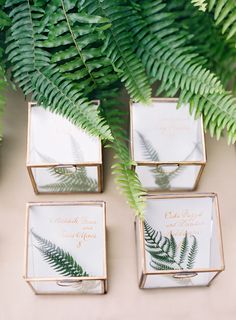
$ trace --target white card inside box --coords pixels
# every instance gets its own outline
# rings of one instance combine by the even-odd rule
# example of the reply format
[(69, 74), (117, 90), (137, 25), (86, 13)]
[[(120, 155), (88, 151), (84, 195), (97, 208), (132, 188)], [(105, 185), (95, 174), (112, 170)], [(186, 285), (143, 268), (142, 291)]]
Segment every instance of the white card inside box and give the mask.
[(152, 104), (147, 106), (140, 103), (131, 102), (130, 109), (131, 151), (132, 159), (137, 163), (134, 167), (143, 186), (149, 190), (195, 190), (206, 161), (205, 141), (202, 118), (196, 119), (189, 114), (189, 106), (186, 105), (177, 110), (178, 99), (171, 99), (157, 98), (152, 100)]
[[(100, 139), (90, 135), (83, 130), (73, 124), (67, 119), (49, 111), (35, 103), (29, 103), (28, 124), (27, 164), (29, 174), (35, 193), (69, 193), (92, 192), (102, 192), (102, 145)], [(99, 105), (99, 100), (93, 102)]]
[(106, 279), (106, 260), (105, 217), (105, 203), (79, 203), (71, 204), (67, 203), (63, 204), (56, 203), (47, 204), (30, 204), (28, 208), (27, 231), (26, 258), (26, 277), (31, 284), (38, 293), (58, 293), (104, 293), (104, 279)]
[(31, 164), (46, 164), (50, 163), (61, 164), (92, 163), (97, 163), (101, 162), (101, 143), (99, 138), (90, 135), (83, 130), (73, 124), (67, 119), (61, 116), (51, 112), (40, 106), (34, 105), (30, 109), (30, 120), (29, 133), (30, 131), (28, 162)]
[[(223, 270), (224, 266), (221, 235), (220, 230), (217, 201), (215, 195), (174, 196), (152, 196), (148, 197), (144, 223), (137, 223), (136, 228), (137, 236), (140, 235), (142, 240), (139, 239), (137, 250), (141, 250), (138, 255), (143, 255), (143, 269), (145, 276), (145, 282), (142, 287), (147, 288), (179, 287), (186, 286), (199, 286), (208, 285), (217, 273)], [(142, 260), (139, 257), (139, 265)]]
[(156, 151), (160, 162), (172, 162), (177, 163), (181, 161), (202, 161), (204, 158), (204, 151), (202, 137), (202, 125), (201, 118), (195, 120), (194, 117), (189, 114), (189, 105), (184, 106), (177, 110), (177, 101), (154, 101), (150, 106), (146, 106), (140, 103), (133, 103), (132, 108), (132, 119), (133, 141), (134, 160), (138, 162), (149, 161), (158, 161), (145, 158), (144, 142), (149, 143)]

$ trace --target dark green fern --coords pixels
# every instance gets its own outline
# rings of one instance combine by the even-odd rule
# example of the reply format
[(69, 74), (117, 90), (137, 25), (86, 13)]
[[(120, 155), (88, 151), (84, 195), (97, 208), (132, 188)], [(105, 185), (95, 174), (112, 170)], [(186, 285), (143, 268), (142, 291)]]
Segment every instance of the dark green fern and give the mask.
[[(150, 226), (146, 220), (144, 222), (144, 230), (145, 244), (146, 250), (151, 256), (150, 266), (157, 270), (177, 270), (192, 269), (196, 260), (198, 249), (197, 240), (195, 236), (188, 237), (187, 231), (181, 245), (179, 254), (178, 252), (176, 240), (171, 233), (170, 238), (163, 236), (161, 232), (155, 230)], [(189, 248), (190, 237), (192, 240), (191, 248)]]
[(146, 103), (150, 103), (151, 94), (151, 90), (147, 76), (145, 72), (145, 69), (140, 60), (136, 55), (134, 51), (132, 34), (129, 31), (125, 23), (127, 19), (132, 19), (132, 11), (125, 5), (124, 1), (120, 0), (111, 1), (109, 0), (81, 0), (80, 5), (87, 13), (92, 14), (100, 15), (109, 20), (111, 24), (111, 27), (105, 31), (105, 41), (103, 51), (112, 62), (117, 73), (121, 80), (125, 84), (126, 88), (132, 99)]
[(104, 120), (99, 115), (98, 108), (87, 100), (81, 91), (74, 88), (73, 82), (61, 74), (57, 65), (51, 63), (51, 54), (47, 51), (41, 48), (40, 43), (45, 40), (45, 35), (41, 33), (40, 20), (44, 15), (44, 10), (31, 4), (29, 0), (6, 0), (6, 6), (11, 8), (9, 15), (12, 21), (12, 25), (7, 40), (8, 47), (6, 51), (8, 59), (12, 66), (12, 71), (16, 82), (22, 89), (26, 95), (33, 92), (33, 98), (41, 105), (53, 112), (63, 115), (71, 121), (93, 135), (97, 135), (103, 139), (112, 139), (109, 129)]
[(31, 229), (31, 233), (37, 242), (35, 246), (39, 251), (42, 255), (45, 261), (58, 273), (64, 276), (75, 277), (88, 277), (89, 275), (77, 262), (70, 254), (50, 241), (40, 236), (32, 230)]

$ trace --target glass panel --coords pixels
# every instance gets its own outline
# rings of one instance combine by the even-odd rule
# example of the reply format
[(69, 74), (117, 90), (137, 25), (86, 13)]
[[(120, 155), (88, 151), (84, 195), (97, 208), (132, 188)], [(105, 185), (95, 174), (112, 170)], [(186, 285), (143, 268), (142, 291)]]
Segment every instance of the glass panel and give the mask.
[[(32, 278), (45, 278), (78, 277), (105, 277), (105, 254), (104, 250), (105, 246), (104, 213), (102, 204), (92, 204), (68, 205), (30, 205), (29, 210), (28, 241), (28, 268), (27, 277)], [(52, 291), (56, 288), (60, 291), (63, 283), (56, 284), (50, 282), (45, 286), (53, 285)], [(70, 281), (64, 283), (64, 286), (71, 285)]]
[(71, 294), (69, 293), (76, 294), (101, 294), (105, 293), (104, 286), (104, 281), (102, 280), (91, 280), (75, 281), (71, 281), (67, 280), (69, 281), (55, 281), (57, 282), (51, 281), (32, 281), (31, 284), (35, 291), (39, 294)]
[(131, 109), (132, 117), (131, 115), (133, 142), (134, 160), (140, 162), (149, 161), (160, 162), (203, 161), (204, 157), (202, 135), (202, 125), (200, 119), (196, 120), (189, 113), (189, 106), (183, 107), (178, 110), (176, 108), (177, 102), (154, 101), (150, 106), (143, 105), (140, 103), (133, 103)]
[(201, 166), (197, 165), (179, 165), (181, 166), (173, 165), (146, 166), (140, 166), (140, 165), (136, 167), (136, 171), (143, 186), (149, 190), (172, 190), (170, 191), (179, 190), (193, 190), (195, 186), (197, 179), (201, 169)]
[(65, 118), (59, 115), (50, 112), (39, 106), (34, 106), (30, 108), (29, 131), (30, 134), (29, 139), (29, 157), (28, 162), (31, 164), (58, 164), (93, 163), (97, 163), (101, 162), (101, 142), (97, 137), (91, 136), (73, 124)]
[[(152, 287), (206, 285), (215, 274), (212, 270), (219, 270), (223, 268), (223, 260), (221, 254), (221, 240), (219, 234), (219, 223), (217, 213), (215, 196), (178, 197), (176, 199), (174, 194), (172, 198), (165, 197), (161, 198), (149, 197), (147, 200), (147, 206), (145, 212), (145, 218), (143, 227), (145, 246), (145, 261), (147, 274), (163, 270), (168, 271), (180, 270), (186, 273), (180, 278), (178, 274), (172, 275), (149, 275), (146, 283), (146, 287)], [(191, 274), (185, 274), (192, 271), (190, 270), (207, 270), (203, 273)]]
[(148, 275), (145, 283), (144, 288), (150, 289), (153, 288), (159, 288), (178, 287), (182, 287), (203, 286), (207, 286), (212, 279), (217, 273), (218, 272), (202, 272), (192, 276), (192, 277), (181, 278), (176, 277), (173, 275)]
[(63, 167), (59, 167), (37, 168), (32, 168), (32, 172), (37, 186), (38, 191), (42, 193), (45, 192), (96, 192), (98, 191), (98, 167), (96, 166), (79, 167), (71, 166), (65, 166)]

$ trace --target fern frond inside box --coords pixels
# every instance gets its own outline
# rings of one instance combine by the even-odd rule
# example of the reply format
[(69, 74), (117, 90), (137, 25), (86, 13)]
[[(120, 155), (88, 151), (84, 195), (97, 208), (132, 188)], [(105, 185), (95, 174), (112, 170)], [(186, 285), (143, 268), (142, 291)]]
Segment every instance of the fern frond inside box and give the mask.
[[(89, 135), (83, 130), (72, 124), (70, 121), (63, 117), (47, 110), (35, 103), (29, 103), (28, 124), (27, 162), (27, 167), (33, 186), (35, 193), (65, 193), (88, 192), (102, 192), (102, 146), (99, 138)], [(99, 104), (98, 100), (93, 103)]]
[(26, 229), (25, 252), (25, 267), (24, 278), (36, 294), (104, 294), (107, 290), (106, 244), (106, 211), (104, 202), (92, 201), (94, 202), (67, 202), (31, 203), (27, 204)]
[(208, 286), (219, 273), (224, 270), (224, 261), (221, 230), (218, 201), (216, 194), (209, 193), (197, 194), (199, 193), (172, 194), (152, 195), (147, 195), (147, 204), (143, 221), (137, 219), (135, 223), (137, 252), (138, 272), (139, 288), (149, 289), (154, 288)]
[(168, 190), (172, 191), (177, 190), (195, 190), (206, 162), (206, 156), (204, 134), (202, 118), (196, 120), (189, 113), (189, 106), (183, 107), (177, 110), (178, 99), (172, 98), (168, 99), (162, 98), (152, 98), (152, 104), (147, 106), (140, 103), (131, 102), (130, 107), (131, 153), (132, 159), (136, 164), (133, 168), (137, 173), (142, 185), (149, 190)]

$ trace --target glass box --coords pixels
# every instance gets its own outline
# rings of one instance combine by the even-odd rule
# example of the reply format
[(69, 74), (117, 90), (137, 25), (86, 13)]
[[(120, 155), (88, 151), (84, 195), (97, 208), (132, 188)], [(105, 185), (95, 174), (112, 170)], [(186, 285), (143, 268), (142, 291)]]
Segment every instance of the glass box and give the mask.
[(25, 267), (24, 278), (36, 294), (104, 294), (107, 290), (106, 244), (106, 233), (105, 202), (70, 202), (28, 203), (27, 208), (26, 229), (25, 252)]
[(147, 206), (145, 211), (144, 220), (136, 220), (135, 224), (138, 264), (138, 278), (140, 288), (148, 289), (153, 288), (183, 287), (202, 286), (208, 286), (219, 273), (224, 270), (224, 262), (221, 231), (218, 202), (216, 194), (197, 194), (186, 194), (177, 194), (147, 195)]
[[(70, 122), (70, 121), (63, 117), (47, 110), (35, 103), (29, 103), (28, 124), (27, 162), (27, 167), (35, 193), (65, 193), (88, 192), (102, 192), (102, 147), (100, 139), (90, 135)], [(95, 103), (100, 104), (97, 100)]]
[(195, 119), (189, 113), (189, 106), (183, 106), (177, 111), (178, 99), (172, 98), (168, 99), (162, 98), (152, 98), (152, 104), (147, 106), (140, 103), (130, 102), (130, 138), (131, 142), (130, 146), (132, 159), (135, 163), (134, 169), (137, 173), (142, 185), (148, 190), (158, 191), (161, 190), (165, 191), (194, 190), (196, 187), (206, 162), (205, 142), (202, 118)]

